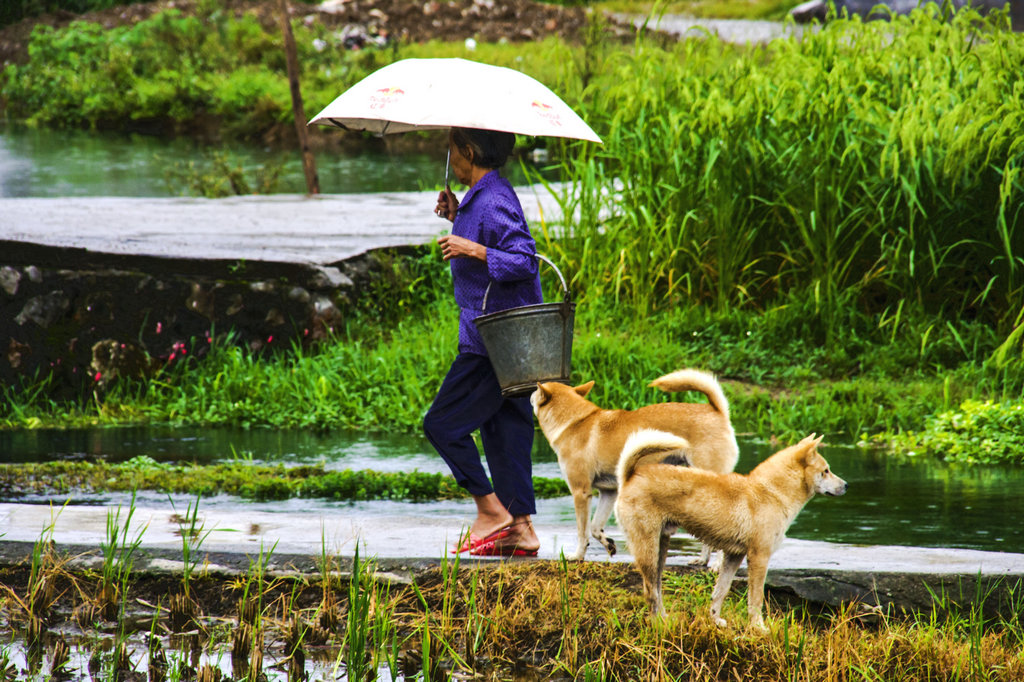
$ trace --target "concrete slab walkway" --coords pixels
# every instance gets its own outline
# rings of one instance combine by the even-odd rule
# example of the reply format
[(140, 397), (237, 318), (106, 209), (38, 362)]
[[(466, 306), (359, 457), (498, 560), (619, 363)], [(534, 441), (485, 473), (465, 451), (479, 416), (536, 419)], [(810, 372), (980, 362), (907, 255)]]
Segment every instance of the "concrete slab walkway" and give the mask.
[[(436, 191), (338, 195), (260, 195), (231, 197), (222, 199), (98, 197), (0, 199), (0, 239), (56, 247), (82, 248), (98, 253), (196, 260), (246, 260), (323, 265), (337, 263), (375, 248), (422, 244), (433, 240), (451, 225), (433, 214)], [(527, 220), (534, 227), (561, 214), (556, 200), (543, 185), (516, 188)]]

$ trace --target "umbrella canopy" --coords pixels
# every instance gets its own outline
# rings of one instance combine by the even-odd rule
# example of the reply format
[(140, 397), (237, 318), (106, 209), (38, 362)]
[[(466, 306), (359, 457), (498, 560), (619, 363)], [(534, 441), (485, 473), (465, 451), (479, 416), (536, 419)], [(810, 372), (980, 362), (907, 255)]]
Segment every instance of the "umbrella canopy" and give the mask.
[(488, 129), (533, 136), (563, 137), (601, 142), (600, 138), (578, 115), (546, 86), (519, 71), (456, 58), (433, 59), (405, 59), (382, 68), (352, 86), (312, 119), (311, 123), (330, 125), (345, 129), (370, 131), (381, 135), (415, 130), (457, 127)]

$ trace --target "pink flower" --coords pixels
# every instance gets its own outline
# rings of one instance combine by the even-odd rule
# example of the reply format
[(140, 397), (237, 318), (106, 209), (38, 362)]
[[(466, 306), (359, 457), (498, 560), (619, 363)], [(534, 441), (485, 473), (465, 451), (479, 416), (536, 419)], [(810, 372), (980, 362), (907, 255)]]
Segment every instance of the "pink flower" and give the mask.
[(101, 372), (97, 372), (95, 375), (94, 379), (97, 383), (98, 382), (102, 379), (102, 374)]

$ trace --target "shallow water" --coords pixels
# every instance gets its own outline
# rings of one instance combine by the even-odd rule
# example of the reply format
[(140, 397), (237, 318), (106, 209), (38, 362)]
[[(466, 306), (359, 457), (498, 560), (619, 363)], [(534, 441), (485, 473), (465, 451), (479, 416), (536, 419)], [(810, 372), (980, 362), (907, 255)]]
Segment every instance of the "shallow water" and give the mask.
[[(847, 543), (960, 548), (1013, 552), (1024, 552), (1024, 495), (1024, 467), (957, 467), (933, 460), (908, 460), (850, 446), (834, 445), (822, 448), (834, 471), (850, 483), (848, 494), (838, 498), (817, 497), (808, 504), (788, 533), (789, 537)], [(421, 435), (388, 435), (347, 432), (319, 433), (299, 431), (148, 427), (0, 432), (0, 463), (95, 458), (121, 462), (142, 454), (160, 461), (208, 463), (239, 460), (261, 463), (305, 464), (322, 462), (327, 469), (446, 472), (445, 466)], [(250, 503), (224, 495), (203, 499), (204, 506), (274, 511), (329, 509), (340, 503), (309, 500)], [(534, 476), (560, 477), (557, 460), (539, 433), (534, 448)], [(736, 471), (747, 472), (774, 450), (761, 440), (740, 439), (741, 459)], [(575, 518), (570, 498), (541, 501), (538, 514), (554, 520), (570, 522)], [(346, 514), (391, 514), (400, 503), (381, 501), (346, 504)], [(420, 513), (459, 513), (452, 507), (465, 507), (462, 501), (416, 504)], [(74, 503), (119, 503), (118, 495), (98, 495)]]
[[(136, 134), (94, 133), (64, 130), (39, 130), (0, 126), (0, 198), (40, 197), (44, 198), (97, 196), (148, 197), (166, 197), (187, 194), (186, 188), (171, 178), (189, 164), (208, 169), (211, 152), (227, 153), (231, 167), (242, 165), (247, 181), (252, 181), (258, 168), (265, 165), (283, 166), (276, 193), (305, 193), (306, 187), (299, 153), (249, 145), (214, 146), (183, 138), (170, 139)], [(381, 148), (368, 145), (363, 150), (322, 151), (315, 154), (321, 192), (329, 194), (369, 193), (424, 190), (443, 184), (445, 149), (441, 146), (431, 153), (389, 154)], [(522, 167), (510, 162), (502, 172), (515, 184), (525, 183)]]

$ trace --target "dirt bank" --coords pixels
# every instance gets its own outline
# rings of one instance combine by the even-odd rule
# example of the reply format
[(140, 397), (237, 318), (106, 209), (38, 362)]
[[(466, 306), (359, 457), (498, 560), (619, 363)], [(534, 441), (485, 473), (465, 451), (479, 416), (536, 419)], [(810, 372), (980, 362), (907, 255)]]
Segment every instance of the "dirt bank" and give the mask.
[[(408, 42), (419, 42), (435, 39), (458, 41), (473, 38), (479, 41), (531, 41), (555, 34), (573, 42), (579, 38), (585, 22), (585, 11), (578, 7), (563, 7), (522, 0), (355, 0), (329, 0), (322, 5), (290, 2), (292, 17), (308, 23), (320, 23), (331, 28), (350, 28), (353, 34), (372, 33)], [(70, 12), (53, 13), (25, 19), (0, 30), (0, 63), (23, 63), (27, 58), (27, 48), (32, 29), (37, 25), (64, 27), (77, 20), (96, 22), (107, 28), (135, 24), (163, 10), (175, 8), (186, 14), (197, 13), (198, 0), (158, 0), (154, 2), (128, 5), (78, 15)], [(277, 3), (263, 0), (220, 0), (222, 5), (236, 15), (255, 14), (266, 27), (278, 27)], [(633, 30), (626, 24), (613, 23), (611, 27), (626, 36)]]

